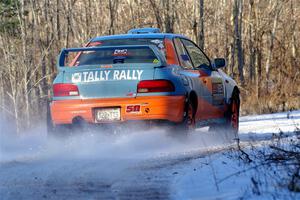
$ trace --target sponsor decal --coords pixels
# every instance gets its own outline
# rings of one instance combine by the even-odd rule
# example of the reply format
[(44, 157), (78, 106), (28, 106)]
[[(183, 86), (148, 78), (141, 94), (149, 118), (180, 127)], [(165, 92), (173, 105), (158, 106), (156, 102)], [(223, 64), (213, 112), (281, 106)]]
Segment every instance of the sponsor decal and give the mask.
[(76, 114), (85, 113), (88, 111), (84, 110), (79, 110), (77, 111), (71, 111), (72, 114)]
[(91, 71), (77, 72), (72, 74), (72, 81), (73, 83), (86, 82), (108, 81), (109, 80), (141, 80), (141, 77), (143, 73), (143, 70), (106, 70), (100, 71), (96, 70), (98, 71)]
[(100, 68), (113, 68), (113, 66), (111, 65), (101, 65)]
[(150, 42), (155, 44), (159, 49), (164, 49), (165, 48), (162, 40), (156, 39), (155, 40), (151, 40)]
[(155, 64), (159, 63), (159, 60), (158, 59), (154, 59), (153, 62)]
[(155, 40), (151, 40), (151, 42), (155, 44), (159, 44), (162, 43), (162, 40), (156, 39)]
[(136, 95), (136, 93), (132, 92), (130, 92), (125, 95), (131, 97), (137, 96)]
[(221, 83), (213, 83), (212, 86), (212, 93), (215, 94), (223, 94), (223, 84)]
[(102, 42), (98, 41), (94, 42), (89, 43), (88, 47), (93, 47), (102, 45)]
[(96, 53), (94, 52), (96, 51), (84, 51), (81, 53), (86, 54)]
[(141, 105), (127, 105), (126, 108), (126, 112), (129, 113), (139, 113), (141, 110)]
[(128, 50), (126, 49), (115, 49), (114, 54), (113, 52), (113, 56), (127, 56), (128, 54)]
[(76, 73), (72, 74), (72, 82), (75, 83), (81, 82), (81, 75), (83, 74), (79, 73)]
[(213, 105), (218, 105), (216, 106), (223, 105), (224, 103), (224, 93), (223, 84), (221, 83), (212, 83), (212, 99)]

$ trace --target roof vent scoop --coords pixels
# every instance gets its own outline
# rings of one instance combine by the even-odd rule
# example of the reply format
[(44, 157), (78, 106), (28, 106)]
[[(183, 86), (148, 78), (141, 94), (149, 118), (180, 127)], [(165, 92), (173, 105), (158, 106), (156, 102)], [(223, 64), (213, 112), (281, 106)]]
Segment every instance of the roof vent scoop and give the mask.
[(138, 28), (136, 29), (132, 29), (128, 31), (128, 34), (140, 34), (155, 33), (160, 33), (160, 29), (158, 28)]

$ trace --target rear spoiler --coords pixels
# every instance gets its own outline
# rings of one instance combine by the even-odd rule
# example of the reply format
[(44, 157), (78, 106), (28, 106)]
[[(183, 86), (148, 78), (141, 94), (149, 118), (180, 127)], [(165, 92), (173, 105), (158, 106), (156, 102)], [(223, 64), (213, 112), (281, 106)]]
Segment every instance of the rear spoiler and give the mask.
[(63, 70), (65, 66), (65, 60), (68, 55), (69, 52), (74, 52), (93, 51), (98, 51), (103, 49), (116, 48), (135, 48), (133, 47), (140, 48), (150, 48), (154, 53), (158, 59), (160, 61), (156, 64), (158, 68), (159, 67), (162, 67), (167, 65), (167, 62), (165, 58), (160, 51), (155, 45), (121, 45), (119, 46), (112, 46), (94, 47), (90, 47), (72, 48), (63, 48), (58, 56), (57, 65), (58, 70)]

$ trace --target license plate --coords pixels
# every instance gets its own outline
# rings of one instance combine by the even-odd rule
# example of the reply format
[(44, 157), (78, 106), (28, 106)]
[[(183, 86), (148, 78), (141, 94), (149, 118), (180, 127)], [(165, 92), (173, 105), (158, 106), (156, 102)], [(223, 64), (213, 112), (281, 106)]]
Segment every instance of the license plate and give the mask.
[(121, 120), (120, 108), (100, 108), (95, 110), (95, 116), (96, 122), (104, 122), (117, 121)]

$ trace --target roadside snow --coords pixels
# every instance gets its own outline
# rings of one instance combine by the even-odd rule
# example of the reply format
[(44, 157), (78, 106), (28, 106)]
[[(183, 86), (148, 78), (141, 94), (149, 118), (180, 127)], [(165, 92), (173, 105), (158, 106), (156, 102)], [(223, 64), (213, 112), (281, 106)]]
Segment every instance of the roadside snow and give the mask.
[[(183, 165), (176, 170), (178, 173), (172, 182), (172, 186), (174, 193), (173, 198), (178, 200), (183, 199), (203, 199), (207, 200), (216, 199), (300, 199), (300, 194), (288, 191), (284, 181), (284, 179), (278, 180), (274, 178), (288, 177), (287, 171), (280, 165), (266, 165), (260, 166), (260, 163), (253, 161), (249, 163), (242, 162), (240, 153), (235, 150), (228, 150), (201, 158), (192, 160), (189, 164)], [(270, 150), (269, 146), (270, 140), (277, 136), (292, 136), (279, 142), (289, 146), (291, 140), (300, 140), (295, 135), (295, 131), (300, 131), (300, 111), (294, 111), (292, 112), (255, 116), (242, 117), (240, 120), (240, 129), (239, 133), (241, 140), (241, 145), (245, 145), (244, 149), (251, 157), (258, 158), (263, 153), (267, 154)]]
[(289, 132), (294, 132), (297, 127), (299, 128), (300, 126), (300, 111), (292, 111), (290, 112), (286, 112), (273, 114), (257, 115), (241, 117), (240, 120), (240, 129), (239, 133), (242, 137), (245, 135), (249, 135), (249, 133), (253, 133), (257, 135), (260, 134), (270, 133), (269, 134), (284, 132), (284, 133)]

